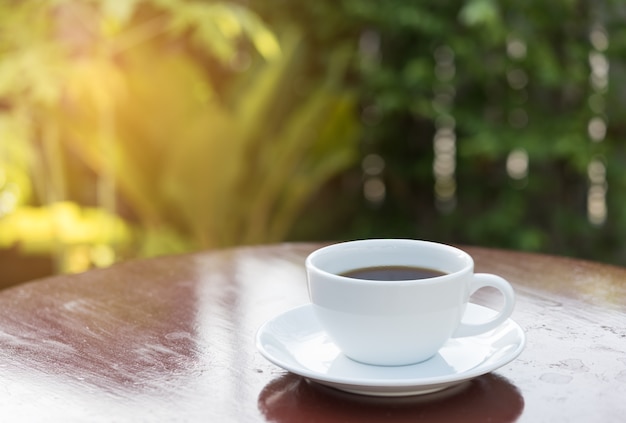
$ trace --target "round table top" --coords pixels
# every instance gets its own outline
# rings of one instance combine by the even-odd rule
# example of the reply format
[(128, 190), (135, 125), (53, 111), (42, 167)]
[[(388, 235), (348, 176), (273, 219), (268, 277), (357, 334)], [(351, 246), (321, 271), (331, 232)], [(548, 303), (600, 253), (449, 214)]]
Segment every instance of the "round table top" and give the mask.
[[(134, 422), (138, 421), (295, 422), (540, 421), (622, 421), (626, 410), (626, 269), (592, 262), (551, 256), (463, 246), (475, 259), (476, 271), (499, 274), (512, 282), (518, 297), (512, 319), (524, 329), (528, 341), (519, 358), (446, 394), (396, 398), (378, 398), (345, 393), (310, 382), (270, 363), (256, 350), (255, 335), (261, 324), (287, 310), (308, 302), (304, 258), (320, 244), (280, 244), (210, 251), (127, 262), (81, 274), (47, 278), (0, 291), (0, 415), (14, 421), (99, 421)], [(479, 304), (496, 306), (497, 297), (486, 290), (472, 299)]]

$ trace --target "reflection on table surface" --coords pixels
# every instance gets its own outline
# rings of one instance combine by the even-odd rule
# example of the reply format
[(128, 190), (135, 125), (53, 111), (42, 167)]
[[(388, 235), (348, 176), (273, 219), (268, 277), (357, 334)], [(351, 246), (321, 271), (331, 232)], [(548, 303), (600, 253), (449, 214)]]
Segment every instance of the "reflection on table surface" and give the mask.
[(294, 375), (288, 374), (277, 378), (266, 386), (258, 397), (259, 408), (268, 421), (279, 423), (296, 422), (306, 423), (321, 422), (329, 423), (355, 421), (366, 423), (383, 421), (404, 422), (449, 422), (453, 421), (476, 422), (490, 421), (503, 423), (516, 421), (524, 408), (524, 401), (517, 388), (502, 377), (495, 374), (485, 375), (449, 389), (428, 395), (396, 398), (370, 397), (347, 393), (323, 386)]

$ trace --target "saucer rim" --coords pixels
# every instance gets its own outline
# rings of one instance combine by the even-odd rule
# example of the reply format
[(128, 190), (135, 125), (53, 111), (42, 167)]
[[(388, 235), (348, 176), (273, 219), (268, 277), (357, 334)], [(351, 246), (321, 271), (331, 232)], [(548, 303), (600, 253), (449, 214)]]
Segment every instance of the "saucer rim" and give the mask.
[[(294, 307), (283, 312), (266, 321), (257, 331), (255, 339), (257, 350), (270, 362), (283, 369), (298, 375), (328, 386), (332, 386), (342, 390), (362, 393), (363, 389), (352, 390), (351, 387), (360, 388), (364, 387), (373, 388), (406, 388), (417, 394), (416, 388), (425, 393), (434, 391), (428, 387), (441, 386), (438, 390), (461, 383), (491, 372), (509, 363), (518, 357), (524, 349), (526, 344), (526, 336), (524, 331), (518, 323), (509, 318), (499, 326), (488, 333), (507, 325), (518, 335), (517, 347), (493, 362), (488, 364), (481, 363), (471, 369), (440, 376), (398, 380), (393, 378), (367, 378), (339, 377), (313, 371), (301, 365), (293, 365), (277, 358), (274, 354), (266, 350), (262, 342), (262, 336), (267, 332), (270, 325), (280, 319), (284, 319), (289, 314), (300, 312), (313, 307), (308, 303)], [(379, 366), (356, 362), (360, 366), (375, 367), (404, 367), (409, 368), (426, 364), (428, 360), (422, 362), (403, 366)], [(474, 303), (468, 303), (468, 307), (495, 311), (488, 307)], [(388, 392), (369, 392), (369, 395), (392, 395)], [(489, 354), (487, 358), (491, 357), (503, 349), (499, 348)], [(482, 334), (465, 338), (478, 338), (486, 334)], [(320, 326), (319, 332), (324, 332)]]

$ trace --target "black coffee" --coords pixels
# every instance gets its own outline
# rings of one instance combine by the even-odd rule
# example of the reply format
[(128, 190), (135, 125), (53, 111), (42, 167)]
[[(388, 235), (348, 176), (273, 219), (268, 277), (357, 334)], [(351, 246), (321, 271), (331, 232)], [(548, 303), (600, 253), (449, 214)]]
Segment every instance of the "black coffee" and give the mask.
[(373, 267), (361, 268), (342, 273), (341, 276), (343, 276), (358, 279), (371, 280), (394, 281), (425, 279), (445, 275), (445, 273), (440, 271), (428, 268), (408, 266), (377, 266)]

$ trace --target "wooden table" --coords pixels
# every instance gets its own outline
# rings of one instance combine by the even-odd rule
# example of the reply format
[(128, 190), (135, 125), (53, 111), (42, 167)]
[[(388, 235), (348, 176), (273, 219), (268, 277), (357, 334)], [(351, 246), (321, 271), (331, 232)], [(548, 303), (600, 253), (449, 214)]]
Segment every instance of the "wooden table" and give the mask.
[[(466, 248), (476, 259), (477, 271), (501, 274), (513, 283), (519, 298), (513, 318), (527, 333), (527, 347), (517, 359), (492, 373), (473, 380), (464, 389), (443, 395), (383, 399), (347, 394), (314, 384), (272, 365), (255, 350), (255, 333), (262, 323), (287, 309), (308, 302), (303, 260), (318, 244), (288, 244), (215, 251), (128, 262), (78, 275), (53, 277), (0, 291), (0, 421), (49, 421), (122, 422), (156, 421), (249, 422), (410, 422), (428, 421), (620, 422), (626, 420), (626, 269), (566, 258), (478, 248)], [(488, 306), (496, 299), (488, 292), (475, 299)]]

